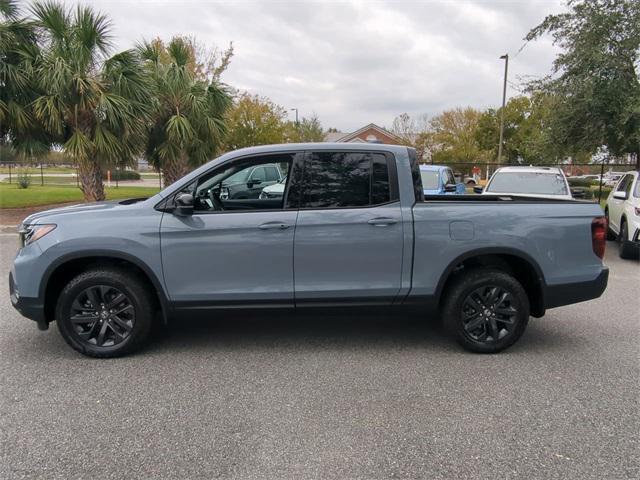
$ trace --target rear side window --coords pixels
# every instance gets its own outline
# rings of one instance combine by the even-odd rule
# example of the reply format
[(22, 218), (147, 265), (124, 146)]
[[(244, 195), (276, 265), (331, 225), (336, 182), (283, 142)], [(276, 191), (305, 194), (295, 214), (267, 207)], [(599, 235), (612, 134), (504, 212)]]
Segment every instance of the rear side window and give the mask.
[(391, 183), (387, 159), (384, 154), (364, 152), (313, 152), (305, 160), (303, 190), (301, 208), (337, 208), (362, 207), (386, 203), (391, 200)]

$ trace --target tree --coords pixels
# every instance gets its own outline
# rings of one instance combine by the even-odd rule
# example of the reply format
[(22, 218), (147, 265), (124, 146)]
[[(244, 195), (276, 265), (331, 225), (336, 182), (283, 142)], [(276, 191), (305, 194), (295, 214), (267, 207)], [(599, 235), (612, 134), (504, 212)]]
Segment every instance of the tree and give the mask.
[(18, 159), (26, 159), (30, 160), (47, 152), (50, 148), (51, 138), (47, 135), (42, 126), (34, 117), (32, 109), (36, 88), (34, 70), (35, 61), (40, 55), (35, 29), (32, 23), (21, 17), (17, 3), (9, 0), (0, 0), (0, 7), (0, 86), (0, 145), (10, 144), (1, 151), (16, 155)]
[(226, 132), (225, 114), (231, 104), (231, 98), (225, 85), (219, 83), (217, 76), (209, 73), (198, 66), (193, 40), (182, 37), (175, 37), (166, 45), (159, 39), (140, 45), (138, 51), (146, 64), (152, 81), (152, 90), (154, 98), (151, 124), (148, 131), (145, 155), (149, 162), (162, 171), (165, 185), (169, 185), (181, 178), (192, 168), (209, 160), (221, 150), (223, 138)]
[[(552, 138), (553, 131), (550, 127), (550, 118), (556, 99), (546, 94), (539, 93), (532, 96), (519, 96), (511, 98), (505, 105), (503, 151), (508, 164), (527, 163), (538, 164), (557, 162), (559, 158), (559, 153)], [(489, 109), (481, 114), (476, 132), (476, 137), (480, 149), (488, 152), (491, 158), (497, 157), (499, 139), (500, 117), (501, 109)]]
[(477, 141), (477, 131), (482, 113), (470, 107), (464, 109), (460, 108), (445, 111), (431, 119), (429, 126), (428, 140), (432, 153), (432, 162), (437, 163), (473, 163), (488, 158), (488, 152), (481, 149)]
[(413, 119), (408, 113), (403, 113), (394, 118), (390, 131), (396, 135), (400, 139), (400, 143), (415, 148), (418, 159), (424, 159), (425, 153), (429, 154), (429, 135), (428, 137), (429, 125), (428, 118), (426, 114), (421, 115), (417, 120)]
[(141, 149), (148, 103), (148, 84), (141, 65), (133, 51), (124, 51), (109, 58), (111, 24), (106, 17), (85, 6), (79, 6), (74, 10), (53, 2), (36, 3), (32, 7), (35, 28), (41, 41), (40, 54), (34, 66), (37, 93), (33, 105), (34, 117), (40, 121), (56, 143), (77, 163), (81, 189), (87, 202), (105, 199), (102, 174), (105, 165), (131, 163)]
[(228, 133), (225, 142), (227, 149), (231, 150), (251, 146), (282, 143), (285, 141), (286, 125), (285, 121), (287, 113), (285, 109), (265, 97), (244, 93), (239, 95), (227, 116)]
[(316, 142), (322, 142), (324, 138), (324, 132), (320, 121), (315, 113), (309, 118), (303, 117), (301, 121), (296, 124), (296, 122), (287, 122), (285, 136), (287, 141), (293, 143)]
[(554, 142), (570, 155), (592, 154), (603, 145), (615, 156), (631, 153), (637, 155), (640, 150), (640, 85), (636, 69), (640, 58), (640, 3), (636, 0), (568, 0), (569, 12), (548, 16), (524, 37), (528, 42), (550, 33), (554, 43), (563, 50), (555, 59), (551, 75), (529, 85), (530, 90), (545, 92), (554, 95), (560, 100), (554, 108), (552, 117)]

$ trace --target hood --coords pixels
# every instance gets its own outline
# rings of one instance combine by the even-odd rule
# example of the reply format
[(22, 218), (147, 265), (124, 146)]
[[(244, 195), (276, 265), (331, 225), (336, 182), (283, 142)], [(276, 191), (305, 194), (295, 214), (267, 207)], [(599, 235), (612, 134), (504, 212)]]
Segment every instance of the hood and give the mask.
[(98, 214), (105, 211), (112, 211), (116, 209), (129, 209), (134, 205), (143, 203), (144, 199), (139, 202), (131, 201), (135, 199), (122, 199), (120, 200), (106, 201), (102, 202), (88, 203), (73, 205), (46, 210), (32, 214), (25, 218), (22, 222), (22, 224), (46, 223), (62, 216), (69, 214), (73, 214), (83, 212), (90, 212)]

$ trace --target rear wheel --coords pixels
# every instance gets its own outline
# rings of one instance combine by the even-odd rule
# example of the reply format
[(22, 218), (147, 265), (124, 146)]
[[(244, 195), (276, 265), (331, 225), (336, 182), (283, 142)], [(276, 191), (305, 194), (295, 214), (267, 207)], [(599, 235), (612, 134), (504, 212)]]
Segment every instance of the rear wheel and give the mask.
[(466, 350), (481, 353), (494, 353), (504, 350), (516, 342), (525, 331), (529, 317), (529, 301), (526, 293), (520, 283), (510, 275), (500, 270), (482, 268), (459, 274), (450, 287), (444, 302), (443, 315), (447, 329)]
[(56, 311), (56, 317), (58, 328), (66, 342), (74, 349), (88, 356), (104, 358), (121, 356), (131, 352), (140, 347), (148, 336), (155, 311), (153, 298), (142, 280), (136, 275), (121, 269), (109, 268), (99, 268), (81, 273), (69, 282), (60, 294)]

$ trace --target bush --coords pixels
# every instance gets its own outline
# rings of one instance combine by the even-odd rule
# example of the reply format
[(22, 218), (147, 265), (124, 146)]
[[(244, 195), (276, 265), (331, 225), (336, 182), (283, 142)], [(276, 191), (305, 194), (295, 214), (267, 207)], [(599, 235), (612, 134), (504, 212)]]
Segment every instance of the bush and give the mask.
[(599, 180), (580, 178), (567, 178), (568, 182), (571, 187), (589, 187), (593, 185), (597, 185)]
[[(128, 170), (111, 170), (111, 181), (136, 180), (140, 180), (141, 178), (140, 174), (136, 171)], [(107, 172), (106, 169), (103, 173), (103, 180), (107, 181)]]
[(17, 175), (17, 184), (18, 188), (22, 189), (26, 189), (30, 186), (31, 182), (31, 178), (29, 174), (26, 170), (21, 170)]

